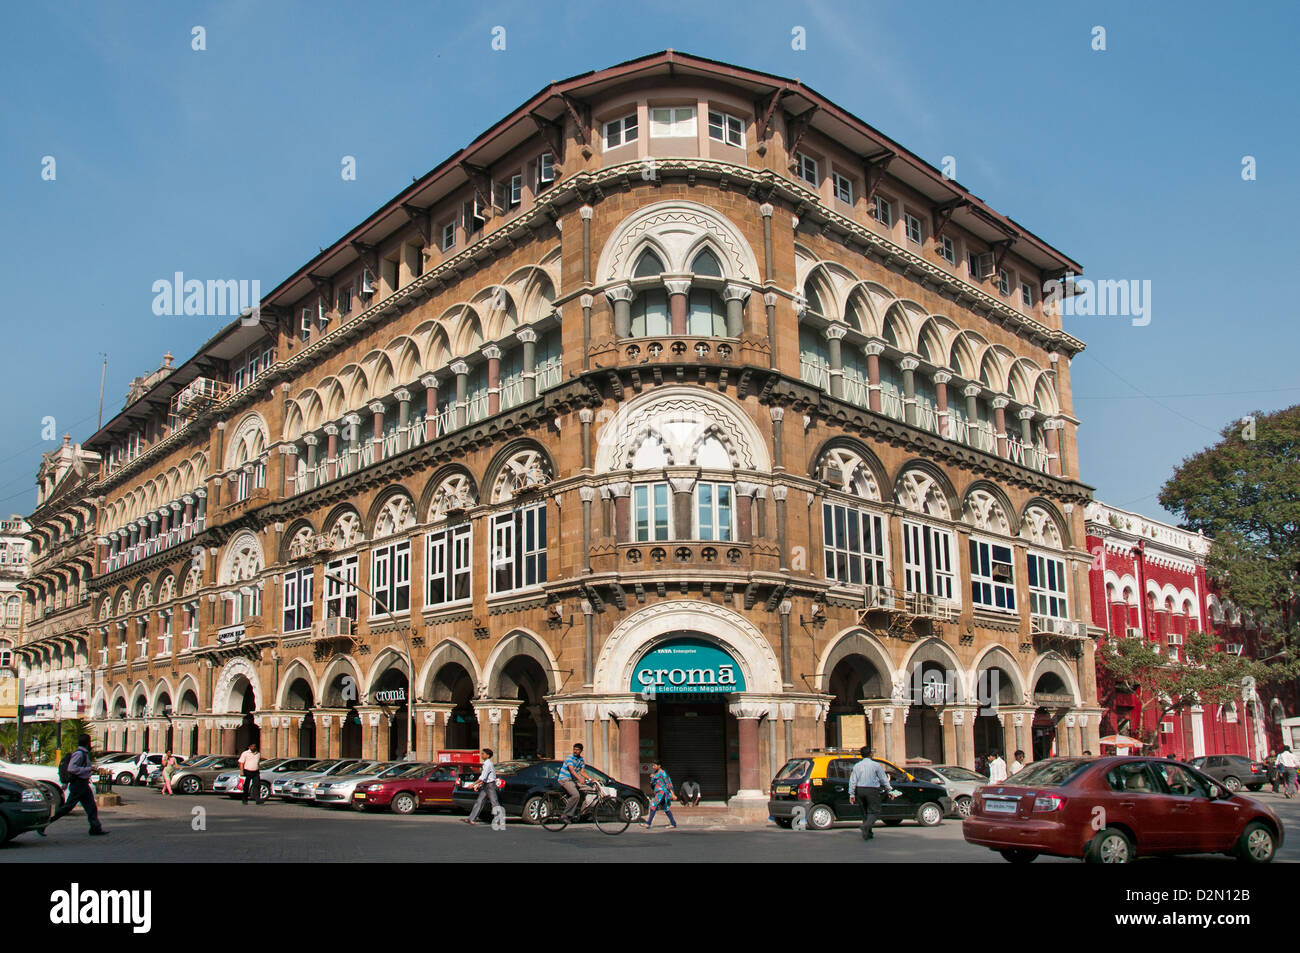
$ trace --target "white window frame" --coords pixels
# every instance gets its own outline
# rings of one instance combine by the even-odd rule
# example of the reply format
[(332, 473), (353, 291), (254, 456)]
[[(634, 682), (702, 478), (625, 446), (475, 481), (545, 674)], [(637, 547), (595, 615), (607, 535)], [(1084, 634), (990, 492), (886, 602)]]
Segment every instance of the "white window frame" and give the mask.
[(952, 530), (940, 528), (927, 523), (905, 520), (902, 524), (904, 543), (904, 589), (908, 592), (930, 595), (954, 604), (959, 603), (955, 550), (956, 538)]
[(455, 246), (455, 237), (456, 221), (454, 220), (444, 223), (442, 231), (442, 237), (441, 250), (446, 251)]
[[(290, 571), (282, 577), (282, 603), (281, 624), (283, 633), (303, 631), (311, 628), (314, 591), (314, 570), (309, 567)], [(292, 627), (290, 627), (289, 613), (292, 613)]]
[(394, 541), (373, 547), (371, 551), (371, 568), (370, 589), (374, 595), (371, 599), (370, 616), (371, 620), (407, 615), (410, 608), (410, 582), (411, 552), (410, 539)]
[[(856, 507), (844, 502), (825, 500), (823, 504), (822, 520), (824, 567), (826, 577), (843, 585), (860, 586), (870, 585), (883, 586), (888, 585), (888, 516), (884, 514)], [(852, 539), (856, 527), (856, 540)], [(826, 531), (829, 520), (830, 532)], [(843, 535), (841, 536), (841, 513)]]
[(171, 611), (164, 611), (159, 613), (160, 617), (160, 625), (158, 639), (160, 643), (160, 656), (166, 656), (172, 654), (172, 642), (173, 638), (172, 627), (172, 615)]
[[(631, 542), (660, 542), (673, 540), (673, 495), (670, 484), (665, 481), (633, 484), (632, 499)], [(658, 525), (657, 512), (661, 506), (654, 498), (658, 489), (663, 489), (665, 497), (663, 505), (664, 525), (662, 536), (657, 533)], [(641, 533), (644, 512), (645, 534)]]
[(537, 160), (536, 172), (538, 187), (537, 191), (540, 191), (554, 183), (556, 177), (554, 169), (554, 157), (552, 153), (548, 152), (540, 155)]
[[(1063, 619), (1070, 619), (1069, 610), (1068, 583), (1064, 559), (1057, 555), (1032, 550), (1027, 553), (1028, 562), (1026, 582), (1029, 593), (1030, 611), (1032, 615)], [(1044, 582), (1048, 575), (1046, 568), (1047, 560), (1057, 564), (1057, 578), (1060, 585), (1060, 589), (1048, 589)], [(1058, 612), (1051, 612), (1051, 600), (1059, 600)], [(1035, 584), (1031, 581), (1034, 575), (1038, 575), (1039, 583)], [(1035, 562), (1039, 560), (1043, 561), (1041, 567)]]
[(997, 269), (997, 285), (1000, 293), (1004, 296), (1010, 296), (1011, 290), (1011, 280), (1010, 273), (1004, 268)]
[(602, 128), (602, 137), (603, 147), (605, 151), (623, 147), (636, 141), (639, 137), (638, 118), (636, 112), (605, 122)]
[(853, 188), (853, 182), (850, 178), (832, 170), (831, 174), (833, 191), (836, 199), (847, 204), (852, 205), (854, 201)]
[(956, 267), (956, 244), (948, 235), (940, 236), (938, 243), (938, 251), (940, 256), (952, 266)]
[(870, 213), (873, 219), (887, 228), (892, 228), (894, 221), (893, 205), (892, 201), (877, 193), (872, 198)]
[(796, 174), (798, 178), (816, 188), (820, 188), (820, 173), (818, 160), (802, 152), (796, 152)]
[[(736, 528), (736, 496), (734, 483), (727, 481), (697, 481), (692, 499), (695, 527), (695, 539), (708, 542), (731, 542), (735, 540)], [(701, 501), (701, 490), (706, 487), (712, 488), (711, 501), (706, 504)], [(720, 503), (721, 490), (725, 489), (728, 502), (724, 505)], [(726, 516), (725, 535), (720, 521), (724, 511)], [(707, 524), (709, 535), (705, 536), (705, 514), (701, 510), (707, 510)]]
[[(426, 573), (425, 606), (447, 606), (471, 601), (473, 593), (473, 571), (472, 524), (466, 522), (430, 532), (426, 537)], [(441, 581), (443, 594), (442, 599), (434, 596), (434, 584)], [(455, 593), (461, 580), (464, 584), (464, 595), (457, 597)]]
[[(745, 139), (745, 120), (720, 110), (708, 109), (708, 116), (709, 138), (727, 145), (744, 148), (746, 144)], [(721, 134), (714, 135), (715, 117), (719, 120), (717, 124)]]
[[(491, 591), (493, 595), (535, 588), (546, 581), (546, 555), (547, 551), (546, 526), (546, 503), (538, 503), (495, 515), (491, 519)], [(531, 547), (527, 542), (530, 533), (532, 537)]]
[[(698, 137), (697, 124), (697, 106), (654, 106), (649, 108), (650, 138), (694, 138)], [(667, 120), (659, 117), (664, 113), (668, 114)]]
[[(359, 614), (359, 589), (356, 588), (359, 560), (356, 553), (329, 561), (326, 566), (325, 593), (323, 606), (325, 618), (346, 616), (356, 621)], [(335, 578), (340, 577), (346, 581), (346, 585)]]
[(919, 245), (923, 244), (924, 238), (923, 225), (920, 218), (906, 211), (904, 213), (905, 229), (907, 238), (914, 243)]
[[(1015, 574), (1015, 550), (1010, 543), (972, 536), (968, 548), (970, 556), (971, 600), (972, 606), (990, 611), (1013, 614), (1017, 613)], [(1009, 567), (1011, 575), (1008, 580), (999, 579), (992, 569), (996, 565)], [(982, 570), (983, 550), (987, 550), (990, 572), (986, 575)], [(1006, 551), (1006, 559), (995, 562), (994, 547)], [(983, 588), (987, 588), (988, 598), (984, 598)]]
[(1032, 284), (1023, 281), (1020, 283), (1021, 299), (1022, 303), (1025, 307), (1032, 308), (1035, 303), (1034, 290)]

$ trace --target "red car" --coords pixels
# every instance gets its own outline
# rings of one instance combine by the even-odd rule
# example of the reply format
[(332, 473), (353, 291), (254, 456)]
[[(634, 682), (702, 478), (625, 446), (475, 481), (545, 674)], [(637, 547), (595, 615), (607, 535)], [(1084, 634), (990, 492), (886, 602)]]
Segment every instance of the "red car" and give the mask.
[(460, 777), (477, 778), (480, 766), (465, 764), (420, 764), (394, 778), (359, 783), (353, 793), (352, 807), (366, 810), (387, 808), (398, 814), (410, 814), (421, 808), (436, 808), (447, 809), (453, 807), (452, 794)]
[(1091, 862), (1128, 863), (1139, 855), (1203, 853), (1226, 853), (1248, 862), (1269, 863), (1283, 840), (1283, 824), (1272, 810), (1252, 798), (1228, 791), (1223, 785), (1187, 765), (1169, 760), (1132, 757), (1112, 757), (1093, 759), (1055, 758), (1033, 763), (1002, 784), (984, 786), (977, 791), (970, 815), (962, 822), (966, 842), (994, 849), (1010, 862), (1028, 863), (1041, 854), (1084, 858)]

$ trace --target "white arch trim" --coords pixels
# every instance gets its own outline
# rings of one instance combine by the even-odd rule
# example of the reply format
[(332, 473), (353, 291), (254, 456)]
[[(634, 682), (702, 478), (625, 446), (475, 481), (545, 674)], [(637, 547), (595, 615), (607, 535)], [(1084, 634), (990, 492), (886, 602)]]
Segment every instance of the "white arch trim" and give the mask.
[(658, 603), (641, 609), (622, 621), (608, 637), (596, 661), (593, 690), (598, 693), (617, 694), (631, 692), (633, 668), (641, 656), (660, 643), (686, 635), (700, 635), (715, 642), (732, 656), (741, 667), (748, 693), (778, 694), (783, 690), (779, 664), (770, 643), (754, 625), (736, 613), (716, 604), (693, 600)]
[(859, 636), (863, 638), (874, 651), (871, 655), (864, 656), (879, 670), (888, 683), (886, 687), (892, 687), (896, 677), (896, 672), (888, 652), (880, 640), (869, 631), (858, 626), (850, 626), (836, 635), (827, 646), (818, 659), (813, 683), (822, 691), (828, 691), (827, 679), (832, 672), (827, 667), (829, 661), (846, 640)]
[(517, 626), (498, 642), (490, 654), (484, 666), (486, 676), (484, 684), (490, 686), (499, 678), (502, 668), (518, 653), (512, 651), (508, 658), (505, 653), (518, 636), (531, 642), (540, 649), (547, 661), (547, 672), (548, 680), (552, 686), (559, 686), (563, 680), (556, 657), (544, 640), (531, 630)]
[(1055, 652), (1049, 652), (1037, 657), (1029, 682), (1029, 696), (1032, 702), (1033, 690), (1042, 674), (1049, 671), (1059, 676), (1066, 685), (1073, 698), (1073, 705), (1080, 706), (1082, 697), (1078, 684), (1065, 659)]
[(315, 705), (321, 703), (321, 697), (316, 677), (308, 666), (300, 659), (294, 659), (285, 670), (281, 678), (276, 705), (277, 710), (284, 710), (285, 701), (287, 697), (288, 688), (300, 677), (307, 681), (311, 688)]
[[(470, 669), (469, 674), (475, 685), (477, 695), (478, 689), (484, 685), (482, 672), (474, 652), (460, 639), (450, 637), (439, 640), (422, 666), (417, 684), (421, 686), (422, 694), (424, 686), (428, 686), (441, 667), (451, 661), (443, 649), (448, 646), (456, 648), (469, 661)], [(458, 656), (454, 661), (460, 665), (462, 661)]]
[(604, 282), (629, 279), (634, 268), (637, 252), (648, 239), (663, 260), (666, 273), (684, 274), (689, 272), (691, 257), (705, 239), (718, 254), (726, 279), (757, 282), (759, 271), (754, 253), (745, 237), (733, 223), (710, 207), (693, 201), (673, 200), (650, 204), (629, 215), (613, 232), (601, 251), (596, 272), (598, 281)]
[(249, 681), (254, 695), (254, 707), (258, 709), (262, 708), (263, 695), (258, 674), (251, 662), (244, 658), (233, 658), (222, 667), (214, 687), (212, 703), (212, 715), (230, 714), (230, 697), (237, 679), (242, 676)]

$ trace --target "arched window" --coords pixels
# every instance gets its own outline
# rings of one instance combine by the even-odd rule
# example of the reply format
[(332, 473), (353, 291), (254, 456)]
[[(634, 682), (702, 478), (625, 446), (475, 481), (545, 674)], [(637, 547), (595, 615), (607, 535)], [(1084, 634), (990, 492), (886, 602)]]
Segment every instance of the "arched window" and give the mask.
[(902, 376), (896, 364), (893, 360), (882, 355), (879, 360), (881, 391), (881, 409), (886, 415), (901, 421), (904, 417), (903, 408), (903, 396), (904, 392)]
[(691, 271), (696, 275), (721, 278), (723, 274), (720, 262), (710, 249), (703, 249), (695, 258), (691, 265)]
[(651, 250), (646, 250), (639, 257), (634, 268), (632, 278), (657, 276), (663, 273), (664, 267), (661, 260)]
[(829, 385), (829, 352), (825, 339), (816, 328), (802, 324), (799, 331), (801, 380), (822, 389), (827, 389)]

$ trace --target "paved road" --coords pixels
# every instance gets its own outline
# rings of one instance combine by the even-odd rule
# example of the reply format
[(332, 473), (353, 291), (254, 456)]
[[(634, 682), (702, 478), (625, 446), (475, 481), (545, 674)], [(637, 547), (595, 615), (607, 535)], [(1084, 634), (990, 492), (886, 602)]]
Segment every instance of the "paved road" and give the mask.
[[(606, 836), (587, 824), (557, 834), (512, 821), (503, 833), (485, 825), (469, 828), (453, 815), (375, 815), (275, 802), (258, 807), (211, 795), (165, 798), (153, 791), (123, 789), (125, 806), (101, 812), (110, 837), (89, 839), (81, 811), (52, 826), (46, 839), (28, 833), (0, 849), (0, 862), (302, 862), (480, 861), (623, 862), (968, 862), (1005, 864), (996, 853), (964, 843), (959, 822), (950, 820), (928, 830), (909, 823), (896, 828), (877, 827), (875, 840), (865, 845), (854, 825), (823, 832), (788, 832), (771, 826), (658, 828), (648, 831), (634, 826), (620, 836)], [(1279, 851), (1278, 861), (1300, 861), (1300, 802), (1265, 793), (1260, 797), (1276, 809), (1294, 838)], [(206, 829), (195, 831), (193, 809), (202, 807)], [(1228, 862), (1226, 858), (1200, 858), (1176, 864)], [(1038, 863), (1070, 862), (1044, 857)]]

